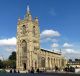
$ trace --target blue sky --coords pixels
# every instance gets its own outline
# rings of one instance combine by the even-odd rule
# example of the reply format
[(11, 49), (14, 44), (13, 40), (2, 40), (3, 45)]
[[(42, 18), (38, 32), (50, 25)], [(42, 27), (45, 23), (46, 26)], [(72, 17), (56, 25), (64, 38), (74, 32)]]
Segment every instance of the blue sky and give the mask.
[(28, 4), (29, 4), (32, 16), (33, 16), (33, 20), (37, 15), (39, 19), (40, 34), (41, 36), (40, 44), (41, 42), (41, 48), (47, 49), (50, 50), (54, 50), (55, 52), (59, 52), (61, 48), (63, 54), (68, 58), (80, 58), (80, 40), (80, 8), (80, 0), (0, 0), (0, 55), (1, 59), (3, 55), (4, 58), (7, 58), (13, 50), (15, 50), (16, 43), (15, 40), (16, 42), (15, 36), (16, 38), (16, 33), (17, 23), (18, 17), (22, 17), (20, 18), (23, 19), (26, 13), (27, 5)]

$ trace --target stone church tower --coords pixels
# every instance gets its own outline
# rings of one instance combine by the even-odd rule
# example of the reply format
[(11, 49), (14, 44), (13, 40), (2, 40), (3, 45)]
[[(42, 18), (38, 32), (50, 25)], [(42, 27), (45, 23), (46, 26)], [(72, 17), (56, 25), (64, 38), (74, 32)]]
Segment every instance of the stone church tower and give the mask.
[(55, 65), (56, 66), (61, 69), (61, 68), (63, 69), (66, 65), (67, 61), (66, 60), (61, 54), (46, 50), (42, 49), (40, 49), (40, 36), (39, 25), (37, 16), (33, 21), (32, 16), (30, 12), (29, 6), (27, 6), (27, 11), (24, 19), (22, 21), (20, 18), (18, 19), (17, 32), (17, 44), (16, 59), (16, 69), (19, 70), (24, 70), (28, 71), (26, 70), (31, 70), (32, 66), (35, 70), (38, 68), (41, 70), (46, 69), (46, 70), (55, 69)]
[(40, 39), (40, 33), (39, 29), (38, 18), (37, 17), (33, 20), (32, 21), (32, 16), (30, 12), (29, 6), (27, 6), (27, 11), (24, 19), (22, 21), (20, 18), (18, 19), (17, 32), (17, 45), (16, 60), (16, 68), (20, 70), (28, 70), (32, 67), (35, 66), (33, 67), (38, 67), (38, 63), (37, 65), (38, 61), (39, 60), (35, 58), (39, 58), (37, 57), (38, 53), (37, 55), (33, 54), (33, 53), (37, 52), (36, 53), (40, 50), (40, 41), (39, 43)]

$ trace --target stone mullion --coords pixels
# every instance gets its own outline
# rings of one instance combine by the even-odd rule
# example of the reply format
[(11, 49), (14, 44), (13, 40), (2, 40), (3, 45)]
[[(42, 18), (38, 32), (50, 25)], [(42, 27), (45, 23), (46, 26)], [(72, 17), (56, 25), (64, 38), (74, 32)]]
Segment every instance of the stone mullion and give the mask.
[(47, 53), (45, 53), (45, 67), (47, 70), (48, 66), (48, 60)]

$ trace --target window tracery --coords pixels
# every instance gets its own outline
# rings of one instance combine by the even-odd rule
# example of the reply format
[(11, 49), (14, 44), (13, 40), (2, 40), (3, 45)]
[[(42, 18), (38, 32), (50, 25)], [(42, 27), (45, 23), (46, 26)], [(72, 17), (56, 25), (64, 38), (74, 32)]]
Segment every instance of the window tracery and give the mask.
[(25, 40), (22, 41), (22, 46), (23, 52), (26, 52), (27, 50), (27, 44)]

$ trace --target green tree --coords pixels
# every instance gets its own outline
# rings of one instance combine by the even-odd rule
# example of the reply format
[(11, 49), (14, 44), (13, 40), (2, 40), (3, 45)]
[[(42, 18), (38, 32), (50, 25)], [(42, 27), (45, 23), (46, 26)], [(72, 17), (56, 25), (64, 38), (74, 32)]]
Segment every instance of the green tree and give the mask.
[(69, 59), (69, 62), (72, 62), (72, 59)]
[(0, 59), (0, 68), (16, 68), (16, 52), (12, 52), (8, 59), (8, 60), (1, 61)]
[(9, 67), (12, 68), (16, 68), (16, 52), (12, 52), (8, 59), (9, 63), (8, 61), (9, 64)]
[(0, 59), (0, 68), (3, 68), (3, 63)]
[(12, 53), (9, 57), (8, 59), (11, 60), (16, 60), (16, 52), (12, 52)]

